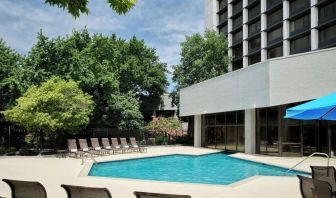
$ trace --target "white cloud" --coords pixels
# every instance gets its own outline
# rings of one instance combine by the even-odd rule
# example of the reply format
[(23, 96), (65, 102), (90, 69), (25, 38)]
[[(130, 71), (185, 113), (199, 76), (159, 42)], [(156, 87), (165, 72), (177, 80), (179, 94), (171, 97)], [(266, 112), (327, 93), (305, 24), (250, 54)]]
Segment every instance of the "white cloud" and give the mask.
[(126, 39), (134, 35), (141, 39), (143, 38), (149, 46), (156, 48), (161, 60), (168, 63), (170, 72), (172, 72), (172, 65), (177, 64), (180, 58), (180, 43), (185, 39), (185, 35), (190, 35), (197, 32), (203, 32), (204, 17), (203, 10), (203, 0), (139, 0), (135, 8), (125, 15), (116, 15), (108, 6), (105, 0), (91, 0), (89, 5), (90, 11), (89, 15), (82, 15), (77, 21), (69, 15), (66, 10), (44, 4), (43, 0), (18, 0), (14, 1), (10, 0), (0, 0), (0, 37), (4, 39), (10, 46), (22, 53), (26, 53), (36, 41), (36, 34), (41, 28), (46, 35), (51, 37), (64, 36), (70, 33), (74, 29), (81, 29), (85, 27), (91, 32), (107, 34), (115, 33), (119, 36)]

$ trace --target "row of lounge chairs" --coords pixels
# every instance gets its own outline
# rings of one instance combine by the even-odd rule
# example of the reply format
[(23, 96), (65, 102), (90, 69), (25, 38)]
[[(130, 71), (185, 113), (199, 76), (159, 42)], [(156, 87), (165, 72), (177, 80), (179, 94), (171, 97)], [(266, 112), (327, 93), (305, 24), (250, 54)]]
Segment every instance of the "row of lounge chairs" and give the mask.
[(334, 167), (332, 166), (311, 166), (312, 174), (312, 178), (302, 176), (298, 175), (298, 177), (300, 181), (300, 188), (301, 194), (303, 198), (335, 198), (336, 196), (336, 171)]
[[(7, 183), (10, 187), (11, 191), (11, 197), (16, 198), (47, 198), (47, 193), (44, 187), (41, 183), (34, 181), (23, 181), (3, 179), (3, 181)], [(68, 198), (112, 198), (111, 194), (109, 190), (105, 188), (100, 188), (86, 187), (80, 186), (66, 185), (62, 184), (61, 187), (63, 187), (66, 192)], [(191, 196), (187, 195), (162, 194), (158, 193), (141, 192), (135, 191), (134, 194), (136, 198), (191, 198)]]
[(68, 149), (70, 154), (75, 156), (76, 158), (88, 155), (106, 155), (119, 153), (140, 152), (146, 152), (147, 148), (138, 145), (135, 138), (131, 136), (130, 141), (130, 143), (127, 142), (126, 138), (120, 138), (120, 143), (119, 145), (118, 138), (111, 138), (111, 145), (109, 138), (101, 138), (101, 145), (98, 138), (90, 138), (91, 143), (91, 147), (88, 146), (88, 143), (86, 139), (78, 139), (79, 147), (78, 149), (77, 144), (77, 143), (76, 139), (68, 139)]

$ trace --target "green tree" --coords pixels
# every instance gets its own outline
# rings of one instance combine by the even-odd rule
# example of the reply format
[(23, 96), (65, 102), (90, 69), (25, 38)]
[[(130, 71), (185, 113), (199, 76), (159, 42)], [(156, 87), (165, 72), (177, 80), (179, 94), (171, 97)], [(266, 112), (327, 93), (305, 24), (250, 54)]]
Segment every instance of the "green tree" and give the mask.
[(143, 124), (143, 117), (140, 111), (140, 106), (139, 102), (136, 97), (132, 92), (128, 92), (130, 93), (124, 94), (111, 95), (111, 96), (108, 101), (108, 107), (115, 118), (114, 122), (118, 124), (118, 128), (121, 129), (139, 129)]
[[(46, 3), (52, 6), (56, 6), (63, 9), (67, 9), (68, 13), (72, 15), (72, 16), (76, 18), (80, 16), (80, 14), (88, 14), (89, 10), (88, 6), (89, 0), (45, 0), (45, 4)], [(112, 9), (113, 10), (118, 14), (124, 14), (126, 13), (136, 5), (137, 0), (107, 0), (107, 2)]]
[(0, 100), (0, 110), (4, 110), (6, 108), (11, 107), (15, 103), (15, 99), (19, 97), (25, 88), (26, 85), (24, 79), (23, 81), (23, 76), (24, 72), (21, 64), (22, 62), (22, 57), (16, 52), (8, 47), (2, 39), (0, 39), (0, 91), (1, 95)]
[(173, 80), (176, 84), (175, 89), (171, 95), (173, 99), (173, 103), (177, 105), (179, 100), (178, 93), (180, 89), (203, 81), (223, 74), (228, 72), (228, 66), (230, 62), (230, 58), (228, 55), (228, 44), (227, 39), (224, 34), (219, 34), (214, 31), (205, 31), (204, 37), (198, 33), (191, 36), (187, 36), (185, 41), (181, 43), (181, 57), (180, 64), (174, 66)]
[(5, 117), (6, 120), (16, 123), (30, 130), (39, 130), (48, 135), (54, 135), (53, 132), (61, 130), (68, 131), (74, 131), (77, 127), (85, 125), (89, 123), (89, 117), (93, 108), (93, 102), (90, 96), (86, 94), (79, 88), (77, 83), (71, 80), (65, 81), (58, 78), (51, 78), (51, 79), (43, 83), (39, 86), (31, 86), (24, 95), (16, 100), (16, 105), (11, 108), (1, 112)]
[(118, 38), (113, 34), (109, 36), (104, 36), (100, 34), (90, 35), (86, 29), (80, 31), (75, 31), (66, 37), (60, 37), (53, 39), (46, 37), (41, 31), (38, 35), (38, 40), (29, 53), (24, 64), (32, 72), (30, 81), (36, 84), (46, 80), (52, 76), (57, 76), (63, 79), (67, 80), (71, 79), (77, 82), (83, 91), (93, 96), (95, 106), (91, 120), (90, 126), (97, 127), (120, 127), (118, 122), (120, 114), (116, 114), (108, 106), (112, 95), (128, 94), (131, 91), (140, 104), (141, 113), (159, 104), (160, 100), (160, 95), (164, 93), (167, 83), (166, 74), (166, 64), (161, 62), (156, 54), (155, 50), (146, 46), (143, 40), (139, 40), (134, 36), (128, 41)]

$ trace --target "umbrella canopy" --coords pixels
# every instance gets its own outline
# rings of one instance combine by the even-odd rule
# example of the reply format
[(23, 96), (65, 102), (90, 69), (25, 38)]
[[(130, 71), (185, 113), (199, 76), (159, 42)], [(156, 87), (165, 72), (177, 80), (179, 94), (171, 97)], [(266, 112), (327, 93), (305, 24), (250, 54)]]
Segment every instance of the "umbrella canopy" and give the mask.
[(304, 120), (336, 120), (336, 92), (318, 99), (313, 100), (309, 102), (293, 107), (286, 110), (286, 114), (285, 118), (297, 119)]

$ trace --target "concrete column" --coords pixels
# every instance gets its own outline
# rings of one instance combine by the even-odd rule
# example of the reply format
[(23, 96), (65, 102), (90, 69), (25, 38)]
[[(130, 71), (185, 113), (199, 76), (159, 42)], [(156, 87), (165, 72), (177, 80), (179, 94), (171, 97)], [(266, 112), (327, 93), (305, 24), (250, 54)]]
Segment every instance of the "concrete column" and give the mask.
[(319, 42), (318, 34), (318, 30), (316, 28), (318, 25), (318, 7), (315, 6), (315, 5), (317, 2), (317, 0), (311, 0), (311, 33), (311, 50), (315, 50), (318, 49), (318, 40)]
[(251, 154), (255, 154), (256, 152), (256, 130), (255, 132), (256, 126), (256, 120), (255, 109), (246, 109), (245, 112), (245, 153)]
[(283, 56), (288, 56), (290, 53), (290, 41), (288, 40), (289, 36), (290, 28), (290, 22), (287, 20), (289, 16), (289, 1), (284, 1), (283, 4), (283, 21), (284, 19), (283, 26), (283, 36), (284, 40), (283, 45)]
[[(231, 46), (232, 48), (232, 34), (230, 33), (229, 32), (233, 31), (232, 30), (232, 19), (230, 18), (232, 15), (232, 4), (230, 3), (231, 1), (228, 2), (228, 39), (229, 53), (229, 57), (230, 56), (232, 57), (233, 55), (232, 50)], [(229, 66), (228, 71), (232, 71), (232, 64), (229, 64)]]
[(202, 115), (195, 115), (194, 118), (194, 147), (201, 147), (201, 143), (202, 131)]
[(243, 67), (247, 67), (248, 65), (248, 56), (247, 58), (248, 50), (248, 41), (246, 40), (248, 37), (248, 25), (246, 23), (248, 20), (248, 9), (245, 8), (246, 5), (247, 7), (248, 2), (247, 0), (243, 0)]

